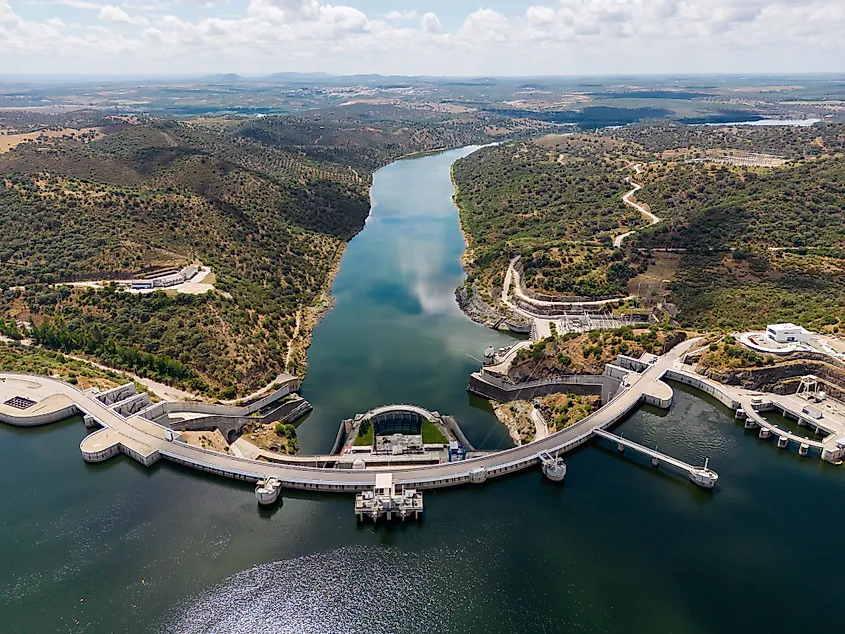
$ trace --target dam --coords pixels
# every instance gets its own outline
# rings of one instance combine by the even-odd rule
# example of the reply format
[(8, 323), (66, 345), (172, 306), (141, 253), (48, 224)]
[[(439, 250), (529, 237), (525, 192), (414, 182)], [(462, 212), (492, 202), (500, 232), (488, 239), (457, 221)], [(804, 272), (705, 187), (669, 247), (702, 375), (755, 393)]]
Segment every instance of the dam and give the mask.
[[(484, 481), (536, 465), (540, 462), (539, 453), (557, 456), (580, 446), (618, 422), (643, 401), (665, 408), (672, 404), (672, 391), (662, 380), (667, 373), (677, 380), (701, 387), (708, 387), (733, 403), (743, 404), (748, 397), (743, 390), (718, 385), (683, 368), (678, 361), (700, 341), (692, 338), (677, 345), (663, 356), (654, 356), (637, 371), (632, 369), (625, 374), (615, 395), (596, 411), (565, 429), (525, 445), (451, 462), (423, 465), (405, 464), (401, 468), (339, 469), (316, 466), (329, 456), (299, 456), (285, 464), (276, 464), (234, 456), (187, 444), (171, 429), (143, 415), (156, 405), (139, 412), (121, 409), (133, 396), (86, 393), (58, 380), (45, 377), (0, 373), (0, 421), (21, 426), (50, 423), (80, 412), (104, 427), (86, 437), (79, 446), (86, 462), (100, 462), (122, 452), (148, 467), (162, 458), (211, 473), (239, 480), (254, 482), (272, 476), (285, 487), (305, 490), (358, 492), (375, 486), (380, 472), (389, 471), (397, 484), (414, 489), (437, 488)], [(399, 408), (381, 408), (368, 413), (375, 425), (388, 427), (393, 431), (430, 417), (427, 411), (411, 406)], [(808, 441), (818, 449), (821, 458), (829, 462), (841, 462), (845, 452), (845, 417), (835, 415), (828, 417), (831, 433), (825, 441)], [(769, 426), (751, 406), (743, 409), (764, 427)], [(23, 402), (32, 404), (24, 408), (8, 403)], [(712, 482), (705, 480), (704, 488), (712, 488)]]
[[(786, 451), (746, 430), (728, 401), (664, 375), (674, 400), (669, 411), (647, 403), (635, 406), (613, 432), (696, 465), (709, 456), (721, 479), (714, 493), (701, 490), (636, 459), (617, 459), (615, 447), (593, 440), (565, 456), (569, 471), (563, 486), (546, 480), (535, 466), (485, 484), (426, 490), (424, 522), (356, 529), (351, 492), (336, 495), (289, 489), (281, 506), (257, 509), (250, 485), (170, 462), (165, 455), (148, 468), (121, 453), (100, 463), (84, 463), (77, 448), (86, 433), (80, 418), (29, 429), (3, 427), (0, 451), (8, 494), (3, 499), (5, 542), (1, 545), (0, 608), (9, 631), (74, 631), (71, 619), (79, 619), (89, 632), (142, 631), (185, 634), (224, 630), (239, 634), (254, 633), (256, 620), (303, 632), (333, 631), (343, 622), (350, 631), (400, 631), (411, 622), (432, 623), (432, 605), (442, 606), (434, 623), (444, 631), (472, 632), (482, 623), (489, 632), (578, 630), (589, 620), (599, 632), (802, 631), (808, 612), (769, 610), (772, 591), (796, 594), (806, 589), (797, 569), (822, 560), (836, 542), (845, 516), (836, 501), (845, 494), (841, 470), (817, 459), (800, 457), (795, 442)], [(465, 355), (515, 342), (513, 337), (477, 326), (453, 309), (463, 243), (451, 201), (448, 166), (462, 151), (396, 163), (376, 173), (371, 220), (349, 246), (333, 289), (337, 305), (316, 328), (302, 395), (315, 407), (297, 427), (302, 454), (329, 455), (341, 420), (386, 404), (413, 404), (454, 416), (478, 451), (510, 449), (512, 443), (483, 400), (466, 392), (468, 379), (480, 366)], [(838, 601), (838, 567), (831, 561), (814, 567), (816, 599), (823, 605)], [(772, 424), (798, 433), (773, 410), (760, 413)], [(403, 594), (401, 619), (393, 620), (396, 593)], [(360, 615), (361, 604), (380, 609), (377, 617)], [(507, 607), (517, 602), (521, 607), (518, 621)], [(427, 257), (399, 259), (401, 251)], [(695, 592), (690, 591), (690, 571), (695, 570)], [(327, 600), (309, 601), (316, 591)]]

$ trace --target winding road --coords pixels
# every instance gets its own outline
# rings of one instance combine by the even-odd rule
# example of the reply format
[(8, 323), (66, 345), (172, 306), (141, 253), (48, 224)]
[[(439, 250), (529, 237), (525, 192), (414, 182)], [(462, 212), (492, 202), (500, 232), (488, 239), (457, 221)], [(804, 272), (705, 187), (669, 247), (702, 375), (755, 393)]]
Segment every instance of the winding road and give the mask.
[[(630, 191), (625, 194), (622, 199), (624, 203), (638, 210), (643, 215), (649, 219), (651, 226), (660, 223), (661, 219), (656, 216), (639, 203), (635, 202), (632, 198), (637, 192), (643, 188), (642, 184), (638, 183), (629, 177), (627, 180), (633, 187)], [(633, 230), (614, 237), (613, 246), (620, 248), (624, 239), (637, 232)], [(640, 164), (635, 164), (633, 167), (636, 174), (641, 174)]]
[[(501, 296), (502, 303), (515, 312), (532, 319), (539, 317), (531, 314), (510, 301), (511, 286), (514, 286), (514, 295), (522, 302), (541, 308), (556, 308), (562, 311), (593, 308), (597, 308), (606, 304), (633, 299), (634, 295), (601, 300), (581, 301), (580, 302), (539, 300), (528, 296), (523, 288), (519, 272), (515, 269), (515, 265), (520, 256), (511, 259), (505, 275)], [(636, 209), (650, 221), (651, 225), (659, 224), (662, 220), (652, 213), (641, 204), (634, 201), (633, 196), (644, 187), (629, 177), (628, 182), (632, 185), (632, 189), (623, 195), (622, 199), (625, 204)], [(619, 249), (625, 239), (637, 231), (632, 230), (615, 237), (613, 241), (613, 246)], [(637, 175), (642, 173), (640, 164), (636, 164), (632, 166)]]

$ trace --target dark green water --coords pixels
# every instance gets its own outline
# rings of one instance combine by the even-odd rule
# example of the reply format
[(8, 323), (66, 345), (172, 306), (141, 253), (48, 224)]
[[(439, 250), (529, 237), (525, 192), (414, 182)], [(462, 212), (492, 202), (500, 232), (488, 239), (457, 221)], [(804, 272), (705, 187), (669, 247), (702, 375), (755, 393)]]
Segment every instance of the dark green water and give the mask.
[[(843, 586), (835, 564), (844, 517), (845, 472), (815, 459), (803, 459), (745, 433), (725, 408), (677, 385), (671, 412), (642, 407), (622, 425), (625, 435), (695, 463), (708, 456), (721, 477), (718, 490), (708, 494), (636, 457), (620, 456), (608, 445), (595, 444), (566, 458), (569, 469), (565, 485), (554, 485), (534, 470), (478, 487), (427, 492), (424, 522), (386, 527), (356, 526), (350, 496), (310, 496), (285, 493), (284, 505), (268, 513), (257, 509), (251, 488), (162, 462), (149, 470), (121, 456), (96, 467), (84, 464), (76, 447), (86, 432), (78, 419), (40, 430), (0, 429), (0, 632), (168, 632), (263, 633), (290, 632), (799, 632), (821, 627), (820, 619), (834, 618)], [(464, 355), (504, 337), (465, 321), (450, 300), (461, 273), (457, 258), (463, 246), (449, 197), (448, 166), (460, 151), (393, 164), (376, 174), (373, 215), (366, 229), (351, 243), (334, 289), (339, 302), (316, 330), (304, 392), (316, 409), (298, 430), (305, 451), (324, 450), (332, 443), (339, 418), (388, 401), (411, 401), (458, 416), (473, 441), (493, 449), (508, 442), (500, 426), (464, 392), (467, 375), (477, 364)]]

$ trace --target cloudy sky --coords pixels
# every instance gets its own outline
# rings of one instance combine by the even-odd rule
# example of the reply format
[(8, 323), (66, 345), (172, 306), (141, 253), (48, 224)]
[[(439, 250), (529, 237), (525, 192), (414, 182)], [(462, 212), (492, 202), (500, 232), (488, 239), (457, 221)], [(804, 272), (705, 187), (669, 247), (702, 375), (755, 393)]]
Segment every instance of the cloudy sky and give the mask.
[(109, 73), (134, 74), (235, 72), (250, 74), (290, 71), (318, 71), (354, 73), (474, 75), (807, 72), (845, 72), (845, 0), (425, 0), (339, 0), (340, 4), (320, 4), (321, 0), (0, 0), (0, 73)]

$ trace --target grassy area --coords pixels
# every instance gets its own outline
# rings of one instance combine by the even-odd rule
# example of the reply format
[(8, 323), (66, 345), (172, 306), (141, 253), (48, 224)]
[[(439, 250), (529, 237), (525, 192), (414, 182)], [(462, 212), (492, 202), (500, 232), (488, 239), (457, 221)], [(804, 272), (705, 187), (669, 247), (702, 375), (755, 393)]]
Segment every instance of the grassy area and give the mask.
[(422, 426), (422, 438), (423, 444), (447, 444), (448, 440), (434, 424), (428, 421), (425, 421)]
[(709, 346), (701, 355), (699, 361), (699, 367), (722, 371), (727, 370), (775, 365), (778, 361), (777, 356), (769, 354), (763, 355), (749, 349), (738, 342), (734, 336), (727, 335), (720, 341), (711, 342)]
[(365, 420), (360, 423), (358, 434), (353, 443), (356, 446), (372, 446), (374, 439), (374, 429), (370, 420)]
[(275, 453), (291, 455), (298, 453), (298, 443), (295, 426), (291, 424), (273, 423), (262, 424), (249, 422), (242, 428), (242, 438), (261, 449)]
[(66, 357), (60, 353), (22, 345), (14, 343), (0, 343), (0, 368), (4, 371), (30, 373), (60, 378), (83, 389), (94, 387), (106, 389), (130, 382), (130, 378), (120, 373), (101, 369), (77, 360)]
[(547, 421), (551, 431), (559, 431), (586, 417), (600, 406), (600, 396), (585, 396), (561, 393), (548, 395), (540, 399), (540, 409)]

